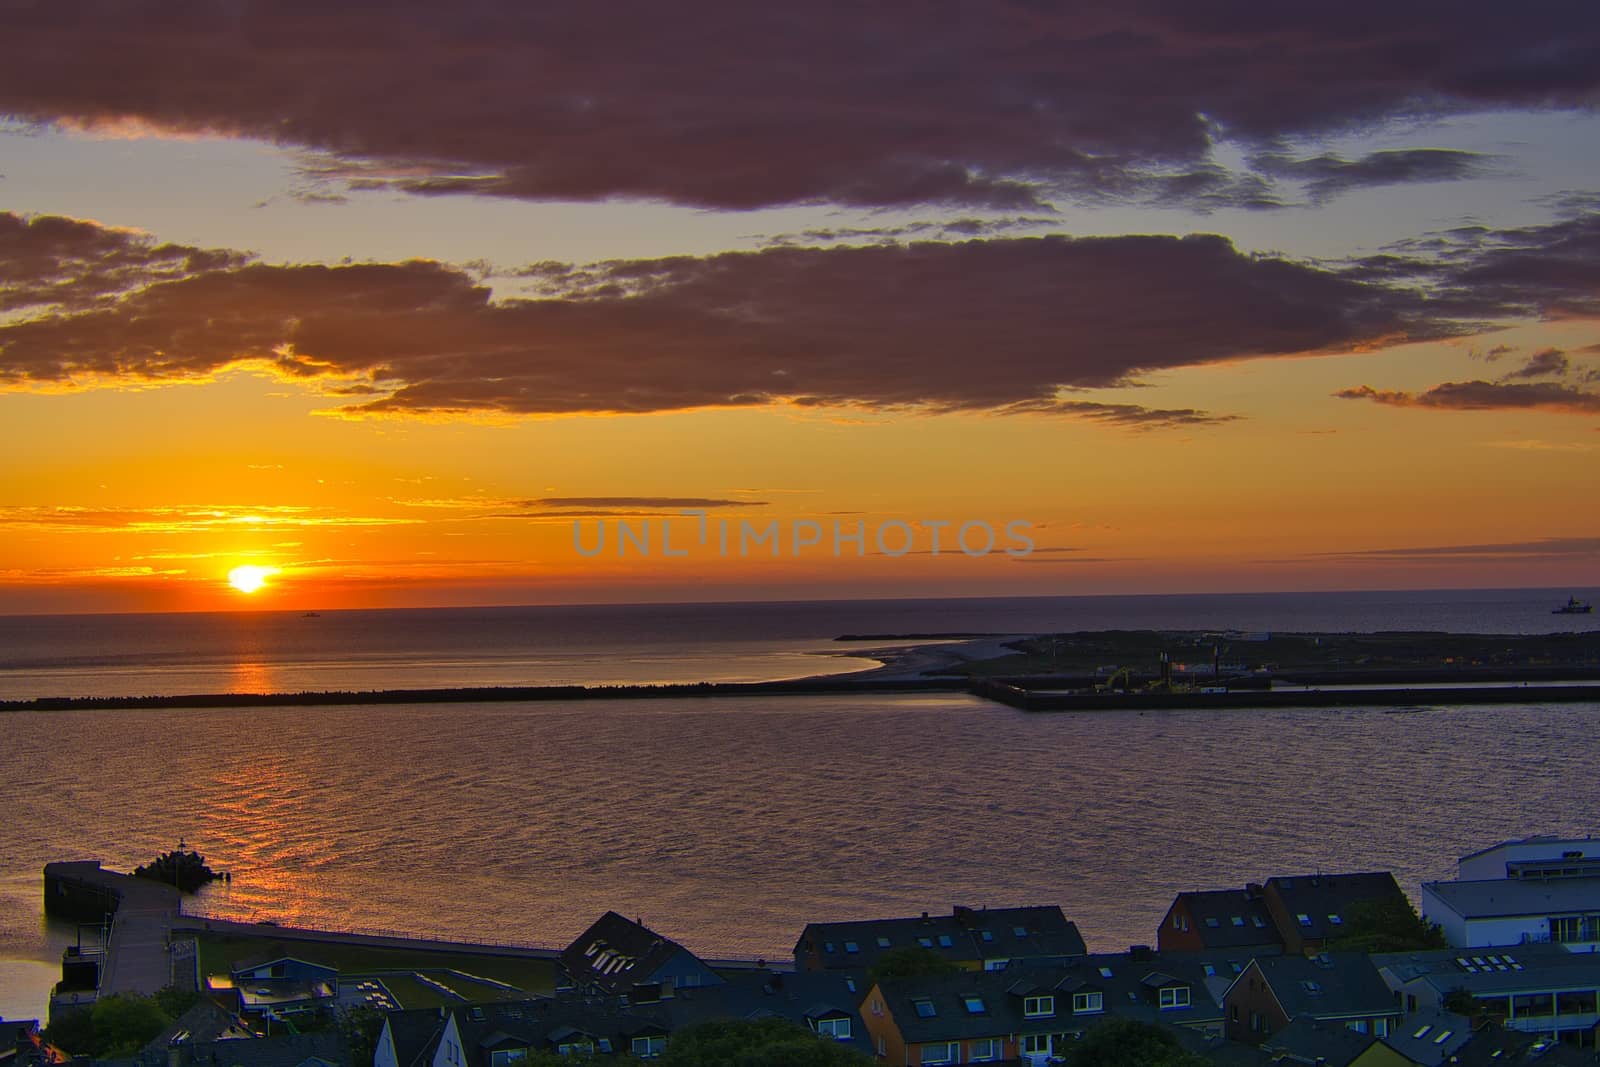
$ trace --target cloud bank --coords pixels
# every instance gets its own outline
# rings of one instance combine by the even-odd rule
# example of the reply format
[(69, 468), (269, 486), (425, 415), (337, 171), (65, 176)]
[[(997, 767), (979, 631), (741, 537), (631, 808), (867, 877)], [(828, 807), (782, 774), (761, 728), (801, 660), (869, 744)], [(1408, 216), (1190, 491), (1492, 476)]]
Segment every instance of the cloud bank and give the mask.
[[(566, 0), (530, 5), (482, 0), (328, 4), (250, 0), (7, 0), (0, 44), (0, 114), (119, 136), (160, 131), (250, 137), (318, 153), (312, 168), (348, 186), (561, 200), (635, 198), (730, 210), (819, 201), (881, 208), (935, 202), (1024, 209), (1063, 195), (1131, 195), (1208, 205), (1275, 206), (1259, 177), (1221, 173), (1209, 153), (1224, 138), (1272, 152), (1284, 141), (1473, 111), (1592, 107), (1600, 84), (1600, 9), (1589, 0), (1555, 0), (1515, 12), (1487, 0), (1423, 0), (1400, 11), (1376, 0), (1307, 6), (1248, 0), (1195, 4), (1156, 0), (1061, 4), (984, 0), (785, 5), (703, 0), (687, 7), (628, 0)], [(1325, 196), (1359, 183), (1458, 178), (1470, 161), (1405, 154), (1361, 161), (1311, 160), (1295, 164)]]

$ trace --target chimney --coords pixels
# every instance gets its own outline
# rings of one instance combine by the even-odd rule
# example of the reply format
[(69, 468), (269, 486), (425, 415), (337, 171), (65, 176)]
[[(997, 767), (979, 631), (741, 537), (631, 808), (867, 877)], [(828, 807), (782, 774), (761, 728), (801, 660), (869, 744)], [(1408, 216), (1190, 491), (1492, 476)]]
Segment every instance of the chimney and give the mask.
[(924, 923), (929, 923), (930, 919), (929, 911), (923, 911), (921, 914), (921, 918)]

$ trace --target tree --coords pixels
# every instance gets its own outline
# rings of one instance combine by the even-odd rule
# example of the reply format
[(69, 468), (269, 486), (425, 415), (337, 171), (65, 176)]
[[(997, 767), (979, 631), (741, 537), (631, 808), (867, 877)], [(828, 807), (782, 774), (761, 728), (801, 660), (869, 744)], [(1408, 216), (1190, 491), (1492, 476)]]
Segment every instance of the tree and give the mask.
[(154, 997), (134, 994), (115, 994), (97, 999), (91, 1010), (94, 1034), (94, 1055), (98, 1058), (129, 1058), (159, 1035), (173, 1020), (164, 1013)]
[(829, 1037), (817, 1035), (798, 1025), (782, 1019), (765, 1018), (754, 1020), (717, 1020), (685, 1028), (670, 1034), (660, 1067), (864, 1067), (873, 1063), (871, 1059)]
[(181, 990), (174, 986), (169, 985), (157, 991), (153, 996), (158, 1006), (173, 1022), (200, 1001), (200, 994), (195, 991)]
[(1339, 937), (1330, 940), (1328, 948), (1334, 950), (1350, 950), (1370, 953), (1426, 950), (1449, 947), (1438, 925), (1426, 923), (1407, 900), (1398, 899), (1355, 903), (1345, 909), (1343, 931)]
[(369, 1006), (361, 1005), (338, 1011), (336, 1025), (349, 1051), (352, 1063), (358, 1067), (369, 1067), (373, 1064), (379, 1040), (387, 1017), (385, 1013)]
[(883, 953), (868, 971), (868, 984), (877, 984), (887, 979), (949, 974), (958, 972), (960, 968), (933, 950), (918, 946), (908, 946)]
[(1173, 1032), (1165, 1027), (1129, 1019), (1114, 1019), (1099, 1024), (1090, 1029), (1081, 1040), (1070, 1046), (1065, 1056), (1066, 1067), (1209, 1067), (1209, 1060), (1182, 1048)]
[(48, 1026), (43, 1029), (42, 1036), (45, 1041), (75, 1056), (89, 1056), (95, 1053), (95, 1031), (92, 1013), (88, 1007), (52, 1012)]

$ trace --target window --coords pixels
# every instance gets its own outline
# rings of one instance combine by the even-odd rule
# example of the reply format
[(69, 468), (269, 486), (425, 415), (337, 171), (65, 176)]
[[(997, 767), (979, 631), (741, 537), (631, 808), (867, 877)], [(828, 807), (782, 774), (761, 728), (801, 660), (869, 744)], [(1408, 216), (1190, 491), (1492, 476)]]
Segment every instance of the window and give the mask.
[(1112, 969), (1108, 966), (1100, 966), (1098, 972), (1102, 978), (1110, 979), (1114, 976)]
[(824, 944), (824, 952), (829, 954), (834, 953), (835, 949), (834, 943), (830, 941), (826, 941)]
[(1073, 993), (1072, 1008), (1073, 1014), (1080, 1014), (1097, 1013), (1103, 1011), (1103, 994), (1099, 992)]
[(1022, 1042), (1022, 1052), (1030, 1054), (1048, 1054), (1051, 1050), (1051, 1040), (1048, 1034), (1023, 1035)]
[(1300, 926), (1305, 927), (1310, 927), (1312, 924), (1309, 915), (1305, 913), (1297, 913), (1297, 921)]
[(1053, 1015), (1055, 1010), (1054, 996), (1034, 996), (1024, 998), (1024, 1017), (1040, 1017)]
[(857, 984), (854, 978), (847, 977), (845, 980), (846, 985), (849, 992), (853, 993), (857, 992)]
[(997, 971), (1004, 970), (1009, 964), (1010, 958), (995, 958), (986, 960), (983, 968), (988, 971)]
[(662, 1035), (634, 1037), (630, 1044), (630, 1052), (635, 1056), (641, 1058), (656, 1058), (663, 1054), (666, 1044), (666, 1037)]
[(974, 1063), (995, 1061), (1000, 1059), (1003, 1054), (1003, 1045), (1000, 1039), (993, 1038), (975, 1040), (970, 1043), (968, 1061)]
[(1330, 913), (1326, 916), (1331, 925), (1342, 925), (1342, 917), (1336, 913)]
[(883, 1056), (887, 1056), (887, 1046), (886, 1037), (880, 1036), (878, 1043), (878, 1055)]
[(1374, 1025), (1374, 1033), (1379, 1037), (1387, 1037), (1389, 1034), (1389, 1020), (1385, 1019), (1376, 1019)]
[(1243, 916), (1231, 916), (1231, 923), (1233, 927), (1241, 928), (1245, 925)]
[(920, 937), (917, 939), (920, 946), (926, 948), (933, 948), (933, 942), (931, 938), (927, 937)]
[(1229, 961), (1229, 967), (1233, 974), (1238, 975), (1242, 973), (1242, 964), (1237, 961)]
[(890, 938), (884, 936), (880, 936), (875, 940), (879, 948), (888, 948), (891, 944)]
[(981, 931), (981, 938), (984, 943), (992, 943), (994, 940), (994, 936), (991, 930), (985, 930)]
[(921, 1063), (926, 1064), (948, 1064), (959, 1063), (960, 1047), (959, 1043), (948, 1043), (926, 1044), (921, 1047)]
[(844, 1041), (851, 1039), (851, 1020), (847, 1017), (820, 1019), (816, 1021), (816, 1032), (820, 1035), (831, 1036), (838, 1040)]
[(583, 1056), (592, 1056), (596, 1050), (592, 1041), (584, 1041), (580, 1042), (559, 1043), (557, 1051), (559, 1055), (564, 1056), (578, 1055)]
[(938, 942), (941, 947), (952, 947), (953, 942), (950, 935), (939, 935)]
[(1162, 1009), (1180, 1008), (1190, 1006), (1190, 989), (1186, 986), (1174, 986), (1159, 989), (1159, 1004)]
[(1453, 1031), (1449, 1030), (1442, 1030), (1433, 1040), (1434, 1045), (1441, 1045), (1451, 1037)]
[(1265, 921), (1259, 916), (1252, 916), (1252, 921), (1255, 927), (1260, 928), (1265, 928)]
[(508, 1067), (513, 1064), (520, 1063), (527, 1059), (529, 1049), (525, 1048), (519, 1048), (496, 1050), (491, 1053), (490, 1061), (493, 1067)]
[(874, 998), (871, 1003), (871, 1010), (874, 1015), (882, 1016), (883, 1012), (883, 1005), (880, 999)]
[(927, 998), (916, 998), (913, 1003), (917, 1016), (923, 1018), (930, 1018), (937, 1015), (937, 1010), (932, 1000)]
[(1028, 933), (1027, 928), (1023, 926), (1013, 926), (1013, 935), (1019, 938), (1025, 938)]
[(986, 1013), (986, 1006), (984, 1001), (981, 996), (973, 995), (964, 996), (964, 1004), (968, 1013), (973, 1014), (982, 1014)]
[(1220, 923), (1218, 918), (1213, 916), (1205, 918), (1205, 925), (1209, 928), (1215, 929), (1220, 927)]
[(599, 1041), (599, 1051), (604, 1054), (608, 1055), (612, 1054), (614, 1050), (612, 1042), (609, 1038), (601, 1038)]
[(1363, 1020), (1350, 1021), (1346, 1023), (1347, 1028), (1357, 1033), (1362, 1034), (1368, 1033), (1369, 1027), (1367, 1021)]
[(1213, 977), (1218, 973), (1215, 965), (1208, 963), (1201, 964), (1206, 977)]
[(844, 942), (844, 948), (846, 953), (854, 954), (859, 952), (859, 944), (852, 940)]

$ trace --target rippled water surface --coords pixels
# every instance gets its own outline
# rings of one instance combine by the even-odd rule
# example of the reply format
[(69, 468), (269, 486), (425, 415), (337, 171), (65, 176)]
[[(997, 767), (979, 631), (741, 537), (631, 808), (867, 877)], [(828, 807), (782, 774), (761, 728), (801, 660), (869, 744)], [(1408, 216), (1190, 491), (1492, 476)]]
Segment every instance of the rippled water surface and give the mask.
[(1455, 856), (1503, 837), (1541, 831), (1590, 832), (1600, 799), (1592, 758), (1600, 707), (1584, 705), (1433, 709), (1404, 715), (1375, 709), (1031, 715), (960, 696), (830, 697), (183, 711), (23, 713), (0, 716), (0, 741), (26, 779), (1, 823), (0, 956), (49, 958), (39, 916), (39, 871), (49, 859), (90, 856), (124, 869), (187, 837), (235, 879), (200, 896), (199, 912), (283, 923), (563, 944), (606, 907), (636, 915), (706, 954), (786, 954), (806, 920), (948, 909), (951, 904), (1060, 903), (1098, 950), (1149, 941), (1174, 892), (1321, 869), (1391, 868), (1413, 895), (1420, 880), (1450, 875)]

